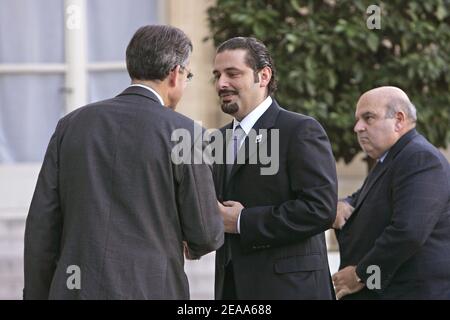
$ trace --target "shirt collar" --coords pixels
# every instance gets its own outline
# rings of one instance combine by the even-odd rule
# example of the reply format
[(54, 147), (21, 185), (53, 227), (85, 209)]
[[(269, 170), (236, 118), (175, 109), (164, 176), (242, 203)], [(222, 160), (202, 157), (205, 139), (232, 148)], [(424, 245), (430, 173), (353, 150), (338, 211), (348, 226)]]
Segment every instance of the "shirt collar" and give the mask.
[(387, 151), (379, 158), (379, 162), (382, 163), (385, 159), (389, 151)]
[(164, 102), (162, 98), (155, 90), (148, 86), (141, 84), (131, 84), (130, 87), (135, 86), (144, 88), (152, 92), (158, 99), (163, 106), (164, 104)]
[(234, 119), (233, 124), (233, 132), (239, 124), (244, 131), (245, 132), (247, 136), (248, 135), (250, 131), (258, 120), (270, 106), (272, 103), (272, 99), (269, 95), (266, 99), (251, 112), (240, 122), (238, 120)]

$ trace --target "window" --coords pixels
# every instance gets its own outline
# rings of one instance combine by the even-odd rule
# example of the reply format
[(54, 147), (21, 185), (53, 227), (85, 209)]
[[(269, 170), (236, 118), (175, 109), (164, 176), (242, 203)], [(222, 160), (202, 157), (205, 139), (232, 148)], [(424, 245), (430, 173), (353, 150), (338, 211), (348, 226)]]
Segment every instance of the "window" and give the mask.
[[(71, 110), (87, 103), (111, 97), (121, 92), (130, 82), (125, 65), (125, 50), (129, 40), (139, 26), (161, 22), (164, 1), (153, 0), (38, 0), (0, 0), (0, 163), (40, 162), (43, 158), (49, 139), (55, 128), (58, 119)], [(77, 20), (84, 23), (77, 26)]]

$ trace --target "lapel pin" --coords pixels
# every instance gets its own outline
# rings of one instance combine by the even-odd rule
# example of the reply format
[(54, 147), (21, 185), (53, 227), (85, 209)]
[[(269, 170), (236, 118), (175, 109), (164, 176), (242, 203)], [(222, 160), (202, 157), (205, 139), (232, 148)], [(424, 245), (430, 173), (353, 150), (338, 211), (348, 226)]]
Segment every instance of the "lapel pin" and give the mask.
[(260, 134), (256, 136), (256, 140), (255, 141), (256, 143), (260, 143), (262, 140), (262, 134)]

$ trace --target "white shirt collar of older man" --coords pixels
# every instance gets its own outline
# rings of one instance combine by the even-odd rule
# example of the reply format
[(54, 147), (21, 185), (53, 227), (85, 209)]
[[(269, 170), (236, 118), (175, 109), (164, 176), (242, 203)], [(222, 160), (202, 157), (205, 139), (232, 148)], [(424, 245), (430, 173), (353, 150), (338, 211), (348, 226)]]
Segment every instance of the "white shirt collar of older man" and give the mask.
[(158, 99), (163, 106), (164, 104), (164, 102), (162, 98), (155, 90), (150, 87), (140, 84), (131, 84), (130, 87), (137, 86), (135, 87), (140, 87), (144, 88), (148, 90), (154, 94), (155, 94)]
[(248, 135), (250, 131), (261, 116), (265, 113), (272, 103), (272, 99), (269, 95), (266, 99), (251, 112), (240, 122), (238, 120), (234, 119), (233, 124), (233, 132), (239, 124), (244, 131), (246, 135)]
[(387, 151), (377, 160), (381, 163), (383, 163), (383, 162), (385, 159), (389, 151)]

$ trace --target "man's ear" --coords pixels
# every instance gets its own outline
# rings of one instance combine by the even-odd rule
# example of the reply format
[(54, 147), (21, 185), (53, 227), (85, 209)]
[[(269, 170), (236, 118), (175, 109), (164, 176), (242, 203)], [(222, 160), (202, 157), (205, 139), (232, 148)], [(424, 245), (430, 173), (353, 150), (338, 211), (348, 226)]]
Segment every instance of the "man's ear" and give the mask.
[(272, 75), (272, 71), (270, 67), (266, 66), (259, 71), (259, 77), (260, 79), (259, 84), (260, 82), (260, 87), (267, 87), (271, 79)]
[(406, 116), (404, 112), (400, 111), (395, 113), (395, 130), (398, 132), (402, 130), (405, 127), (406, 123)]
[(169, 84), (170, 87), (175, 87), (177, 83), (178, 79), (178, 78), (180, 75), (180, 65), (177, 65), (176, 67), (171, 70), (168, 76)]

